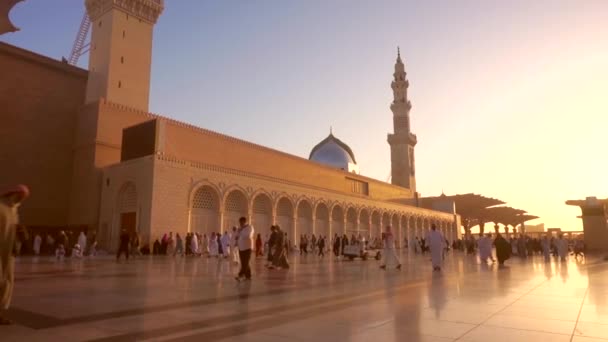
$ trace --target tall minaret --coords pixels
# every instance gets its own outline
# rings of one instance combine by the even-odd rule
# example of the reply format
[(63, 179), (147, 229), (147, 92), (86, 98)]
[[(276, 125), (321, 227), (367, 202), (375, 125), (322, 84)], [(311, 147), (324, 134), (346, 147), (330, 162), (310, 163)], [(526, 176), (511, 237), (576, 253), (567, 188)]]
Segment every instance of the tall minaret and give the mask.
[(410, 116), (411, 104), (408, 99), (407, 92), (409, 85), (406, 75), (404, 65), (401, 59), (399, 48), (395, 66), (394, 79), (391, 85), (393, 91), (394, 99), (390, 107), (393, 115), (394, 134), (388, 134), (388, 140), (391, 150), (391, 183), (409, 189), (414, 193), (416, 192), (414, 150), (418, 138), (410, 132)]
[(85, 0), (86, 9), (91, 21), (92, 29), (89, 62), (89, 74), (86, 97), (86, 103), (95, 102), (102, 97), (114, 102), (148, 112), (150, 81), (153, 28), (164, 7), (164, 0)]

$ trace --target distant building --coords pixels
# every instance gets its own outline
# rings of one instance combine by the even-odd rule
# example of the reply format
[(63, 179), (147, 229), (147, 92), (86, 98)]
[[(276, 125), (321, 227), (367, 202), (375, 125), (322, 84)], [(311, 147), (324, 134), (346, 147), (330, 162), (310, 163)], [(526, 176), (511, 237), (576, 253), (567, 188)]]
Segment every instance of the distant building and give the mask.
[(405, 66), (398, 52), (391, 85), (394, 99), (392, 103), (393, 132), (387, 138), (391, 153), (392, 184), (359, 175), (359, 167), (349, 146), (331, 134), (314, 148), (306, 159), (155, 114), (148, 111), (153, 29), (164, 8), (163, 0), (85, 0), (86, 8), (92, 24), (88, 71), (0, 42), (0, 67), (3, 85), (0, 100), (3, 105), (3, 119), (0, 134), (7, 143), (0, 146), (0, 179), (4, 182), (27, 183), (33, 194), (21, 210), (23, 224), (33, 229), (55, 230), (68, 228), (96, 231), (99, 243), (109, 249), (115, 248), (121, 229), (140, 233), (143, 244), (148, 243), (170, 231), (206, 233), (225, 231), (238, 223), (239, 217), (245, 216), (264, 234), (272, 223), (281, 225), (294, 243), (300, 234), (379, 236), (383, 226), (392, 225), (399, 238), (423, 236), (434, 223), (450, 240), (456, 238), (459, 218), (450, 207), (420, 208), (409, 203), (416, 198), (415, 160), (414, 151), (417, 139), (410, 129), (410, 104)]
[(532, 225), (527, 224), (526, 223), (525, 228), (526, 233), (541, 233), (546, 231), (545, 228), (545, 224), (541, 223), (542, 224)]

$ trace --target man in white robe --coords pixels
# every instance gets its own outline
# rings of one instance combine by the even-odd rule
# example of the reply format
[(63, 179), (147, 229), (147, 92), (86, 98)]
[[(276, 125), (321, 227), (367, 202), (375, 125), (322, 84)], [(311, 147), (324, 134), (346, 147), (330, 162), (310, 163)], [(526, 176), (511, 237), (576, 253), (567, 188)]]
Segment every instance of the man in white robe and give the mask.
[(385, 270), (387, 266), (391, 267), (395, 267), (397, 269), (401, 269), (401, 264), (399, 259), (396, 253), (395, 246), (395, 239), (391, 230), (391, 226), (387, 226), (383, 237), (384, 257), (384, 261), (380, 268)]
[(568, 254), (568, 241), (563, 238), (563, 234), (560, 234), (558, 239), (555, 242), (555, 244), (560, 261), (565, 261)]
[(493, 261), (494, 261), (493, 257), (492, 256), (492, 242), (491, 235), (489, 234), (485, 236), (483, 236), (478, 240), (478, 244), (479, 256), (481, 262), (487, 264), (488, 260), (489, 259)]
[(12, 324), (11, 321), (3, 317), (11, 302), (14, 283), (14, 261), (13, 250), (15, 242), (18, 219), (18, 207), (29, 195), (29, 189), (23, 185), (16, 186), (7, 188), (0, 192), (0, 325), (5, 325)]
[(220, 242), (222, 246), (222, 252), (224, 257), (227, 258), (230, 256), (230, 250), (231, 240), (231, 236), (227, 233), (229, 232), (224, 232), (224, 233), (220, 239)]
[(210, 237), (208, 246), (209, 250), (209, 257), (218, 257), (219, 252), (219, 248), (217, 240), (218, 240), (217, 237), (216, 233), (212, 233), (211, 235), (211, 239)]
[(231, 237), (232, 242), (232, 246), (231, 250), (232, 258), (233, 263), (238, 264), (239, 262), (239, 254), (238, 243), (239, 235), (237, 231), (236, 227), (233, 227), (233, 231)]
[(84, 255), (87, 245), (87, 239), (85, 234), (83, 233), (85, 232), (81, 232), (78, 238), (78, 242), (77, 242), (80, 247), (81, 254)]
[(199, 237), (197, 233), (193, 233), (191, 239), (191, 250), (194, 255), (197, 256), (200, 254), (199, 251)]
[(33, 250), (35, 255), (38, 256), (40, 253), (41, 246), (42, 240), (41, 236), (37, 233), (35, 236), (33, 246)]
[(441, 271), (441, 265), (445, 241), (442, 234), (436, 229), (436, 225), (433, 224), (427, 236), (426, 241), (430, 249), (433, 268), (434, 271)]

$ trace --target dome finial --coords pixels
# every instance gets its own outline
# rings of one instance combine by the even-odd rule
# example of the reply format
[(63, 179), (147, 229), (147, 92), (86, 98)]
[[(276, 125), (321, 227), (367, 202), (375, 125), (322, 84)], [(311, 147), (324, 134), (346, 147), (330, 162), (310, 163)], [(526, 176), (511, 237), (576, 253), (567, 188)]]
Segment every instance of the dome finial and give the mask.
[(401, 58), (400, 55), (400, 48), (398, 45), (398, 58), (400, 59)]
[(330, 124), (330, 135), (333, 135), (333, 128)]

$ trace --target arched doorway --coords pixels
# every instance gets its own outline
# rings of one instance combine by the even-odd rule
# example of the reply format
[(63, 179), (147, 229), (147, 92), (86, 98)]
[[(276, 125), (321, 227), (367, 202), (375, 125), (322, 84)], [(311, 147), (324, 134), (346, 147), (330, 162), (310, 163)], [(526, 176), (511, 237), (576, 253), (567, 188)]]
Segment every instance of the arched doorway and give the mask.
[(113, 229), (110, 238), (109, 244), (114, 251), (118, 246), (120, 233), (124, 229), (130, 234), (134, 234), (138, 229), (137, 223), (138, 217), (137, 218), (138, 199), (136, 187), (133, 182), (128, 182), (123, 185), (118, 193), (117, 200), (117, 213), (116, 222), (114, 226), (117, 229)]
[(370, 216), (368, 210), (364, 208), (360, 211), (359, 220), (359, 225), (358, 234), (359, 234), (363, 237), (365, 237), (368, 241), (370, 238)]
[(357, 228), (357, 214), (355, 209), (351, 207), (347, 209), (347, 213), (346, 230), (345, 232), (349, 239), (351, 238), (351, 235), (357, 235), (358, 233)]
[(247, 199), (243, 192), (237, 189), (233, 190), (226, 196), (224, 204), (224, 220), (223, 231), (232, 231), (232, 227), (238, 227), (240, 217), (248, 217), (248, 206)]
[[(298, 203), (297, 212), (298, 221), (296, 227), (298, 235), (306, 234), (309, 238), (313, 233), (312, 224), (312, 207), (308, 201), (303, 200)], [(297, 240), (299, 242), (299, 235)]]
[(263, 193), (260, 193), (254, 197), (252, 205), (252, 224), (257, 233), (265, 234), (270, 232), (270, 227), (272, 224), (272, 202), (269, 196)]
[(218, 232), (220, 229), (219, 219), (220, 199), (218, 193), (210, 186), (202, 186), (197, 189), (192, 199), (192, 204), (190, 218), (190, 232), (193, 232), (203, 234), (210, 236), (212, 232)]
[(344, 232), (344, 213), (341, 207), (337, 205), (333, 207), (331, 217), (332, 222), (331, 224), (332, 236), (331, 238), (337, 234), (341, 237)]
[(287, 197), (281, 197), (277, 203), (276, 210), (276, 224), (280, 227), (282, 231), (288, 234), (288, 238), (290, 241), (290, 245), (293, 245), (296, 240), (294, 240), (294, 227), (293, 223), (294, 213), (294, 208), (292, 203)]
[[(328, 235), (330, 234), (329, 227), (329, 211), (327, 207), (324, 203), (318, 203), (316, 208), (315, 217), (316, 222), (315, 223), (315, 234), (318, 236), (316, 237), (323, 236), (327, 238), (332, 238)], [(326, 241), (326, 245), (330, 242)]]

